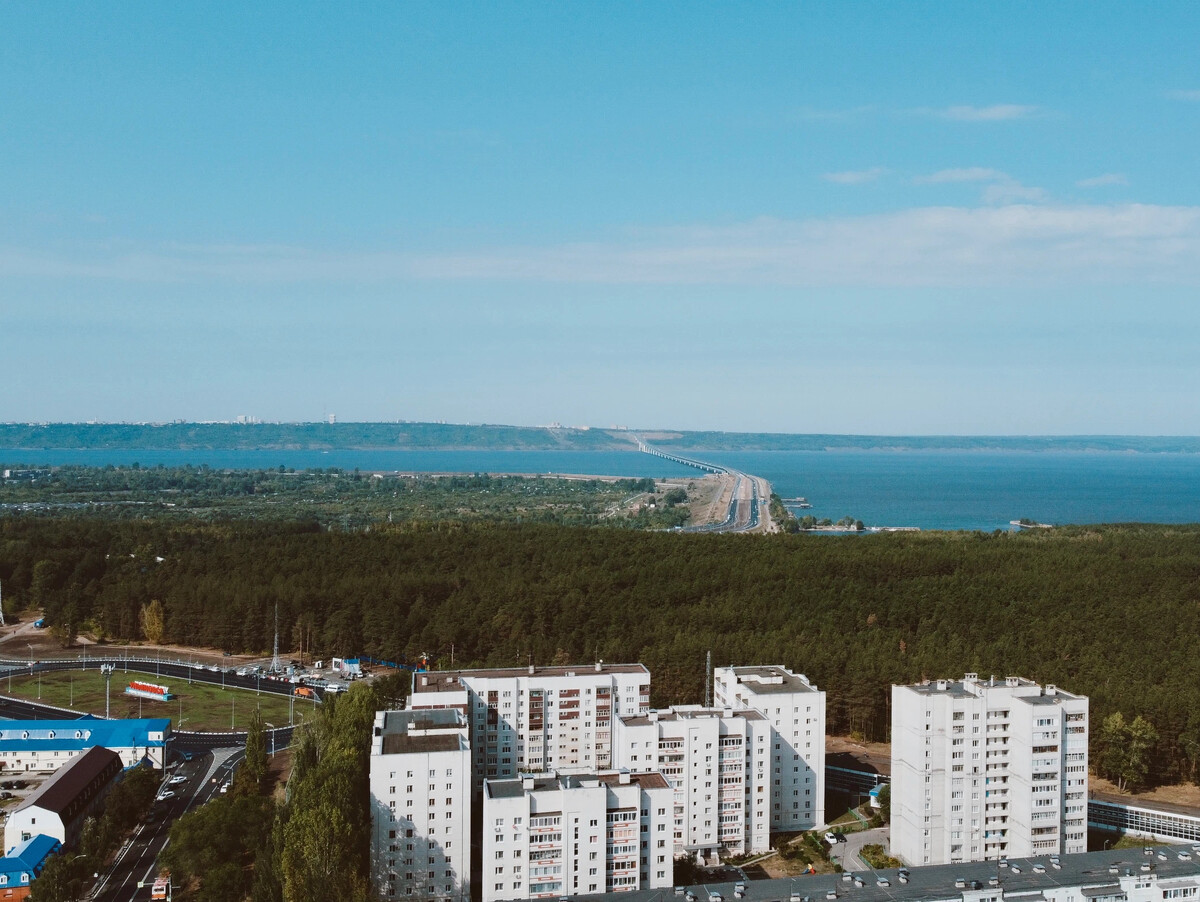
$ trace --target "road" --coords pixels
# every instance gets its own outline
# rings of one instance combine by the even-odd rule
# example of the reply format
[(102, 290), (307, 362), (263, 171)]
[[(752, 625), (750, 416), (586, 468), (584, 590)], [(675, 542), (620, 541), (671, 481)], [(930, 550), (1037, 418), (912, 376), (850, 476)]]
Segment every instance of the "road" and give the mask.
[(769, 509), (771, 490), (770, 485), (764, 478), (751, 475), (726, 467), (668, 453), (652, 446), (635, 436), (640, 451), (712, 473), (733, 477), (735, 481), (725, 518), (719, 522), (682, 528), (686, 532), (774, 532), (776, 528), (771, 519)]
[(890, 837), (889, 828), (885, 826), (852, 833), (845, 834), (847, 842), (838, 844), (831, 849), (831, 855), (837, 857), (845, 870), (857, 871), (872, 870), (860, 856), (861, 849), (866, 845), (873, 844), (881, 844), (885, 850), (890, 850)]
[(170, 824), (195, 806), (206, 803), (219, 793), (220, 786), (229, 779), (245, 754), (240, 751), (218, 755), (206, 754), (182, 764), (173, 772), (185, 777), (185, 782), (167, 788), (177, 793), (175, 797), (164, 801), (156, 801), (146, 820), (119, 851), (108, 871), (101, 875), (88, 898), (94, 902), (132, 902), (149, 898), (149, 886), (159, 872), (158, 858), (168, 841)]

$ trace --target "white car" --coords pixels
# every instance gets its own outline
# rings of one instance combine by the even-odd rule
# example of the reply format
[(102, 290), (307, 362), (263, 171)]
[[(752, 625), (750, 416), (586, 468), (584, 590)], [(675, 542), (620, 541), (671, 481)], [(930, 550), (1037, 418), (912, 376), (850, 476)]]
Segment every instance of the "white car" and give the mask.
[(826, 842), (832, 845), (836, 844), (838, 840), (837, 834), (831, 831), (824, 834), (824, 838)]
[(157, 801), (165, 801), (175, 797), (176, 793), (170, 789), (161, 791), (156, 798)]
[(219, 792), (222, 794), (226, 794), (231, 787), (231, 781), (227, 781), (221, 785)]
[(187, 778), (183, 775), (175, 775), (168, 780), (168, 785), (177, 785), (186, 782)]

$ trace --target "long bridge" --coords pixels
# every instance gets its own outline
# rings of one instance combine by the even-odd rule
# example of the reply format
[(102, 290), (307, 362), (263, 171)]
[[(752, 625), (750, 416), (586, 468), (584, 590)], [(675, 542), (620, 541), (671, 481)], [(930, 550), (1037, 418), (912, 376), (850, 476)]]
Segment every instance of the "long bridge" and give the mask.
[(731, 475), (732, 471), (725, 467), (710, 463), (669, 453), (646, 443), (638, 439), (638, 451), (656, 456), (680, 464), (718, 475)]

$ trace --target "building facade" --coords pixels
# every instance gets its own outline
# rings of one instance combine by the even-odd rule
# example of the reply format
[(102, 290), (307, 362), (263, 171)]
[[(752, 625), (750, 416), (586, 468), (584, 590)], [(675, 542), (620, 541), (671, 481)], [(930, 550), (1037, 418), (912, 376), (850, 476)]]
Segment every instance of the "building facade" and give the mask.
[(1017, 677), (982, 680), (970, 672), (960, 681), (942, 680), (892, 688), (891, 851), (913, 865), (934, 864), (1085, 851), (1087, 839), (1088, 698)]
[(107, 720), (96, 718), (82, 718), (75, 720), (36, 720), (0, 722), (0, 769), (11, 771), (39, 771), (56, 770), (90, 748), (99, 746), (110, 749), (119, 755), (125, 768), (147, 763), (160, 770), (163, 766), (167, 745), (170, 735), (170, 720), (164, 718)]
[(76, 757), (58, 770), (11, 812), (5, 824), (5, 849), (13, 848), (41, 834), (52, 837), (64, 846), (71, 847), (77, 844), (86, 818), (100, 807), (112, 786), (119, 780), (124, 770), (120, 756), (106, 748), (94, 747)]
[(673, 846), (675, 854), (708, 855), (723, 850), (735, 854), (770, 850), (771, 780), (774, 730), (760, 711), (678, 706), (640, 716), (618, 718), (614, 739), (615, 765), (636, 772), (660, 772), (672, 787)]
[(642, 664), (600, 664), (588, 665), (415, 673), (410, 709), (455, 708), (467, 716), (477, 789), (488, 778), (512, 778), (522, 773), (565, 772), (594, 772), (612, 767), (612, 736), (615, 718), (643, 713), (649, 710), (650, 671)]
[(370, 780), (372, 876), (379, 896), (443, 902), (470, 902), (472, 795), (471, 757), (465, 716), (459, 710), (442, 710), (377, 712), (369, 764)]
[(485, 782), (483, 796), (482, 902), (518, 899), (558, 898), (583, 894), (627, 892), (671, 887), (673, 876), (671, 825), (672, 789), (660, 774), (631, 774), (627, 771), (607, 771), (588, 775), (547, 775), (517, 779), (492, 779)]
[(826, 696), (804, 676), (777, 665), (724, 667), (714, 670), (714, 699), (718, 707), (740, 710), (751, 709), (759, 711), (774, 729), (770, 766), (770, 831), (807, 830), (824, 823)]

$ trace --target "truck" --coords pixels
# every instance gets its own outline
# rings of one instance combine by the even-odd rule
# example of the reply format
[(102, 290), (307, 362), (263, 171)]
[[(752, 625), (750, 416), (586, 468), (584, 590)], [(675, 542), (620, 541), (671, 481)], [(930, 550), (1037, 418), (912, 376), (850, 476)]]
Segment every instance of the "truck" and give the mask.
[(165, 900), (170, 898), (170, 875), (167, 873), (155, 879), (151, 889), (151, 899), (156, 900), (160, 899)]

